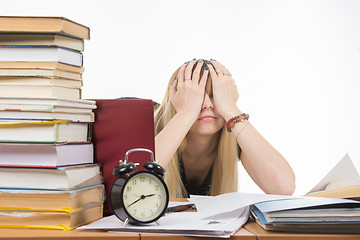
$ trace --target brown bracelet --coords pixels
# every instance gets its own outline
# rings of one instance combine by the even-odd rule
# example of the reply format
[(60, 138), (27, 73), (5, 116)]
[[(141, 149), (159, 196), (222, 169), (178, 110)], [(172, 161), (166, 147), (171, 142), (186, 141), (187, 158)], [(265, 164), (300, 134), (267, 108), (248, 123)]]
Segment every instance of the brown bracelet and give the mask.
[(245, 121), (249, 119), (249, 114), (242, 113), (239, 115), (234, 117), (227, 121), (228, 122), (224, 125), (227, 127), (227, 131), (230, 132), (232, 132), (231, 128), (236, 124), (236, 123)]

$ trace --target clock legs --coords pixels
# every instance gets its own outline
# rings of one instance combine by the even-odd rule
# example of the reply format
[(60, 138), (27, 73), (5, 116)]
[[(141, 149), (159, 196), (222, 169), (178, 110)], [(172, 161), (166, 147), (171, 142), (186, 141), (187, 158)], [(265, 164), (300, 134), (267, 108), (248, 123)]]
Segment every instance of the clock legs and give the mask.
[(129, 218), (126, 218), (126, 219), (123, 224), (125, 227), (129, 222)]

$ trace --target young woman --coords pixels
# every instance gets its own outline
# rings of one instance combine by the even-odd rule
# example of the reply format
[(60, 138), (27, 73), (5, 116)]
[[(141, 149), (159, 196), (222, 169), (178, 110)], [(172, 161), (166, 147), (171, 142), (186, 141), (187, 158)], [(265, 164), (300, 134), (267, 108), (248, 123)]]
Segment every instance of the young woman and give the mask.
[(247, 114), (241, 112), (236, 104), (239, 95), (235, 82), (230, 73), (223, 65), (214, 60), (194, 60), (184, 64), (174, 72), (171, 78), (163, 101), (155, 112), (155, 145), (157, 161), (166, 169), (165, 180), (169, 189), (170, 197), (186, 197), (190, 194), (209, 195), (215, 195), (237, 191), (237, 164), (239, 156), (242, 164), (250, 176), (265, 193), (291, 195), (295, 188), (295, 176), (290, 166), (283, 156), (266, 141), (249, 122)]

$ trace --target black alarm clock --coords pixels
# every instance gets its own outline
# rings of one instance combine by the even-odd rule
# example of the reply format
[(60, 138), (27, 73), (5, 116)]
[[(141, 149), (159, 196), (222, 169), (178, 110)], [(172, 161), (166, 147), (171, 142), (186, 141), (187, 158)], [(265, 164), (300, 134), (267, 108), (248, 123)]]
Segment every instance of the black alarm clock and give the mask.
[[(115, 177), (118, 177), (112, 186), (110, 192), (110, 205), (115, 215), (126, 225), (127, 223), (134, 224), (145, 224), (153, 222), (159, 219), (165, 213), (169, 200), (169, 195), (168, 190), (163, 178), (165, 171), (163, 168), (154, 161), (154, 153), (150, 150), (141, 148), (137, 148), (126, 151), (124, 163), (121, 159), (118, 166), (114, 168), (113, 173)], [(147, 162), (143, 165), (146, 170), (142, 171), (133, 172), (136, 168), (136, 164), (127, 161), (129, 154), (136, 151), (142, 151), (149, 152), (151, 157), (151, 162)]]

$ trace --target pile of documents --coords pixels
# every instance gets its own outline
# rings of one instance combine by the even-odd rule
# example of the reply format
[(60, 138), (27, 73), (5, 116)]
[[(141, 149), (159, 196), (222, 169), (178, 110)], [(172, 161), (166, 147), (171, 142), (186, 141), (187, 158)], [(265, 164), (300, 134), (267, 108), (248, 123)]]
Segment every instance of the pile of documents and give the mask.
[(272, 230), (292, 232), (331, 233), (360, 233), (360, 202), (358, 201), (347, 199), (326, 198), (316, 197), (305, 197), (303, 198), (276, 200), (257, 203), (251, 206), (251, 210), (256, 222), (266, 230)]
[(271, 199), (277, 199), (290, 198), (287, 196), (237, 193), (235, 192), (214, 197), (208, 196), (191, 196), (189, 201), (195, 204), (197, 212), (176, 212), (170, 213), (159, 219), (158, 223), (154, 223), (145, 225), (133, 225), (129, 224), (125, 225), (114, 215), (104, 218), (85, 226), (81, 227), (77, 229), (99, 229), (117, 232), (157, 233), (164, 234), (190, 236), (213, 237), (223, 237), (227, 238), (231, 236), (248, 221), (250, 213), (250, 205), (255, 202)]

